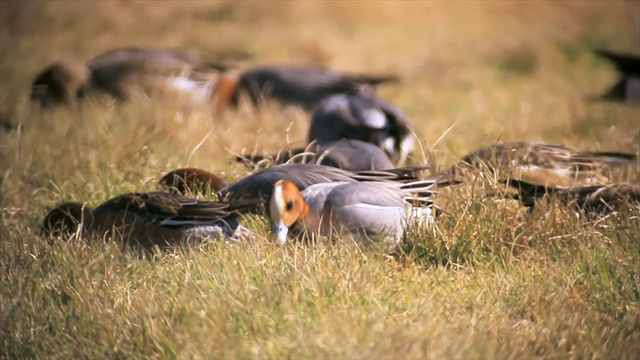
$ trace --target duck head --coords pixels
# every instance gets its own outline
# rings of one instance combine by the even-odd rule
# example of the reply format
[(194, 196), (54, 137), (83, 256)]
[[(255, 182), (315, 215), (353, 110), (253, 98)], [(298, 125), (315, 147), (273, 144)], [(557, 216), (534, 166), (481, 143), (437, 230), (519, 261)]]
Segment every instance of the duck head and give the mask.
[(282, 244), (286, 243), (289, 228), (294, 225), (297, 221), (302, 219), (308, 214), (309, 208), (302, 196), (297, 186), (292, 182), (288, 180), (280, 180), (274, 183), (274, 188), (269, 201), (269, 215), (271, 226), (272, 236), (276, 239), (278, 243)]
[(69, 105), (75, 103), (76, 99), (80, 96), (89, 79), (89, 69), (84, 65), (69, 61), (59, 61), (52, 64), (40, 72), (33, 81), (30, 97), (32, 101), (39, 103), (41, 107), (46, 108), (61, 104), (65, 104)]
[(65, 203), (59, 204), (50, 211), (45, 218), (41, 230), (41, 234), (47, 238), (58, 237), (68, 238), (77, 233), (80, 227), (84, 224), (88, 225), (92, 220), (92, 216), (91, 209), (84, 204), (77, 202), (69, 202)]
[(186, 195), (201, 193), (207, 194), (213, 192), (217, 192), (227, 185), (225, 181), (216, 175), (202, 169), (196, 168), (178, 168), (164, 175), (159, 181), (159, 185), (164, 189), (170, 192)]

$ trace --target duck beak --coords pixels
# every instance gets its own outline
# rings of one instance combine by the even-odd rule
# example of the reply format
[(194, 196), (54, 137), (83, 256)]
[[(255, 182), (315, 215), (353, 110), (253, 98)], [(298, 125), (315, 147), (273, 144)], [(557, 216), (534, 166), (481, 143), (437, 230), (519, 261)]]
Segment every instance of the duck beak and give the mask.
[(277, 241), (278, 244), (283, 245), (287, 242), (288, 228), (284, 223), (282, 220), (280, 220), (276, 222), (272, 222), (271, 226), (271, 230), (273, 238)]

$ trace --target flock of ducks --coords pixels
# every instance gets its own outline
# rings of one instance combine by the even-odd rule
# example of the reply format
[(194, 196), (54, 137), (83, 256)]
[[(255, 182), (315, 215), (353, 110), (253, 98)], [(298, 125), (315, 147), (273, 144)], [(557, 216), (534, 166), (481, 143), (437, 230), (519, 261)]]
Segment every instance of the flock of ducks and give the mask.
[[(251, 154), (236, 159), (252, 164), (269, 162), (272, 166), (261, 169), (231, 184), (204, 169), (182, 168), (168, 173), (159, 180), (164, 191), (125, 194), (112, 198), (92, 209), (82, 202), (60, 203), (45, 216), (41, 232), (48, 237), (121, 236), (127, 243), (146, 249), (171, 247), (211, 236), (237, 241), (250, 232), (240, 224), (242, 214), (260, 214), (268, 220), (274, 240), (283, 245), (290, 237), (340, 234), (393, 247), (402, 242), (407, 223), (428, 224), (434, 222), (440, 212), (431, 197), (439, 188), (461, 183), (483, 171), (517, 190), (507, 196), (521, 201), (524, 206), (533, 208), (539, 199), (552, 197), (587, 214), (604, 214), (638, 208), (640, 204), (640, 183), (605, 184), (607, 177), (616, 167), (640, 165), (637, 155), (618, 152), (588, 152), (557, 144), (522, 142), (498, 142), (467, 154), (449, 168), (439, 171), (418, 165), (404, 166), (414, 148), (414, 138), (410, 119), (400, 108), (376, 95), (376, 87), (399, 79), (392, 75), (345, 74), (320, 68), (289, 65), (266, 65), (240, 71), (229, 64), (205, 61), (197, 52), (168, 49), (126, 48), (105, 53), (84, 64), (59, 61), (42, 70), (33, 81), (31, 99), (45, 108), (61, 105), (74, 106), (85, 99), (106, 96), (120, 100), (150, 99), (157, 95), (180, 94), (194, 103), (210, 104), (216, 112), (248, 103), (258, 108), (266, 101), (276, 101), (284, 105), (296, 106), (308, 112), (311, 120), (307, 146), (271, 155)], [(623, 79), (602, 97), (609, 100), (640, 99), (640, 57), (599, 50), (600, 55), (614, 62)], [(588, 181), (601, 180), (604, 184), (576, 187), (551, 186), (557, 178)], [(528, 182), (527, 173), (536, 173), (540, 182)], [(195, 194), (207, 194), (211, 200), (196, 199)]]

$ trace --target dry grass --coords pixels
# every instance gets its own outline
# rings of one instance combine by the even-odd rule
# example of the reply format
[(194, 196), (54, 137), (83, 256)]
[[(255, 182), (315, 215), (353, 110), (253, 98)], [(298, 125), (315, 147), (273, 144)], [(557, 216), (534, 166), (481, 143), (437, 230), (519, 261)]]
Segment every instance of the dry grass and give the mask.
[[(121, 192), (154, 190), (160, 174), (179, 166), (198, 166), (234, 179), (248, 171), (229, 161), (229, 152), (243, 149), (277, 151), (287, 143), (303, 143), (308, 120), (302, 111), (273, 107), (259, 113), (244, 109), (212, 117), (208, 110), (163, 103), (88, 103), (77, 110), (60, 109), (43, 114), (26, 103), (30, 80), (40, 68), (57, 58), (86, 59), (109, 49), (131, 45), (162, 46), (197, 46), (215, 58), (250, 51), (254, 62), (312, 62), (347, 71), (398, 72), (404, 82), (382, 89), (382, 95), (401, 106), (412, 117), (422, 148), (415, 161), (430, 157), (439, 165), (449, 164), (464, 153), (498, 139), (558, 142), (584, 149), (640, 152), (639, 108), (586, 100), (616, 79), (613, 70), (589, 51), (596, 46), (638, 51), (639, 2), (372, 2), (100, 2), (9, 2), (0, 4), (0, 112), (25, 129), (0, 135), (0, 222), (2, 278), (0, 289), (0, 357), (15, 358), (636, 358), (640, 352), (640, 218), (617, 216), (592, 224), (572, 213), (551, 208), (527, 218), (514, 203), (486, 197), (482, 184), (462, 186), (438, 196), (448, 214), (432, 229), (416, 229), (401, 253), (389, 256), (380, 251), (342, 243), (277, 247), (264, 238), (244, 245), (213, 243), (144, 261), (110, 243), (47, 243), (38, 236), (37, 226), (49, 207), (62, 200), (86, 200), (94, 205)], [(264, 236), (266, 224), (258, 219), (247, 219), (250, 227)], [(624, 178), (638, 181), (637, 173)]]

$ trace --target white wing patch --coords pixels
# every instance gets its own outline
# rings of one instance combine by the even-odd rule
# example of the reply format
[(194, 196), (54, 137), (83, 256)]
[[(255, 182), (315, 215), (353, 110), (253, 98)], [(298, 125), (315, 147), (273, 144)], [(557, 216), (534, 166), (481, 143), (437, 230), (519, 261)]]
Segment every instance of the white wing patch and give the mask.
[(205, 81), (194, 81), (194, 80), (184, 76), (180, 76), (178, 77), (172, 77), (167, 80), (168, 86), (178, 92), (185, 93), (189, 95), (193, 99), (196, 101), (203, 101), (209, 97), (211, 89), (211, 82)]
[(173, 77), (168, 79), (168, 83), (174, 88), (178, 90), (193, 90), (198, 89), (203, 87), (203, 84), (196, 82), (185, 77)]
[(369, 109), (362, 111), (362, 124), (370, 128), (377, 129), (382, 129), (386, 127), (387, 123), (387, 119), (384, 113), (379, 110), (375, 109)]

